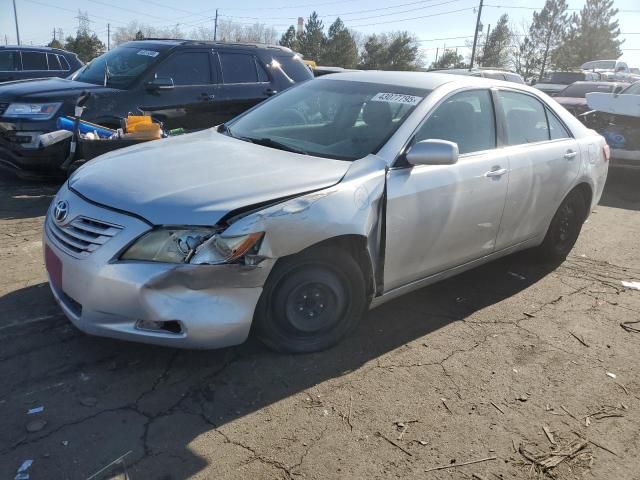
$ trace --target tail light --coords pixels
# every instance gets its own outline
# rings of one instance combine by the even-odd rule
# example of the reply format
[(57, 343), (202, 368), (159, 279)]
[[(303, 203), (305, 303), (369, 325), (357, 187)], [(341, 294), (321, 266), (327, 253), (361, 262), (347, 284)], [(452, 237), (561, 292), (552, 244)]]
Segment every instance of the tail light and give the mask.
[(604, 147), (603, 145), (603, 150), (604, 158), (605, 162), (608, 162), (610, 158), (610, 149), (609, 145), (605, 143)]

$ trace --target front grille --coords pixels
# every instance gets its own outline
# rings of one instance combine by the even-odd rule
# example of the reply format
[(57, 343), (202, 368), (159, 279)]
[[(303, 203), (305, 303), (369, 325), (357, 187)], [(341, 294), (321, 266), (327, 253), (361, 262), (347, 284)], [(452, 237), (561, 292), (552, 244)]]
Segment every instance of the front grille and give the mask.
[(2, 116), (8, 107), (9, 105), (9, 103), (0, 103), (0, 116)]
[(110, 224), (97, 220), (84, 217), (78, 217), (69, 223), (64, 225), (58, 225), (50, 215), (47, 220), (47, 228), (50, 238), (60, 247), (72, 255), (81, 258), (88, 256), (95, 251), (122, 230), (121, 226)]

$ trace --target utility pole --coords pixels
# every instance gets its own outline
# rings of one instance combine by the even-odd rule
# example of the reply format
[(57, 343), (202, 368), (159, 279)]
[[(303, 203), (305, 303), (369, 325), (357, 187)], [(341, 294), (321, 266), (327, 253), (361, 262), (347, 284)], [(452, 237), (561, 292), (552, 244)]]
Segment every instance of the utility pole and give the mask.
[(487, 29), (487, 33), (485, 43), (485, 48), (487, 44), (488, 44), (490, 31), (491, 29), (491, 25), (489, 24)]
[(472, 53), (470, 61), (469, 70), (473, 68), (476, 52), (477, 42), (478, 36), (482, 10), (483, 4), (483, 0), (480, 0), (479, 5), (477, 19), (475, 28), (474, 39), (472, 50)]
[(214, 25), (214, 42), (217, 41), (217, 35), (218, 17), (218, 10), (216, 7), (216, 11)]
[(5, 45), (8, 45), (8, 37), (6, 33), (5, 36)]
[(56, 30), (54, 26), (53, 31), (53, 41), (57, 40), (56, 39)]
[(108, 23), (107, 26), (107, 51), (111, 50), (110, 49), (110, 23)]
[(433, 63), (437, 63), (438, 59), (439, 49), (439, 47), (437, 47), (436, 51), (435, 62)]
[(20, 39), (18, 23), (18, 19), (17, 14), (16, 4), (15, 0), (13, 0), (14, 17), (15, 21), (15, 27), (16, 31), (17, 43), (19, 45), (21, 44)]

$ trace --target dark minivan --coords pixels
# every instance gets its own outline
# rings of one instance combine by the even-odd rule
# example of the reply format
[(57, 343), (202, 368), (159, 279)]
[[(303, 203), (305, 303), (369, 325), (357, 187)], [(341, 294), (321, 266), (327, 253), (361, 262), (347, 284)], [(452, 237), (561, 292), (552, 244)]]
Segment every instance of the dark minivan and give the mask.
[(182, 40), (151, 39), (129, 42), (98, 57), (66, 79), (49, 79), (21, 82), (10, 82), (0, 85), (0, 162), (22, 170), (56, 171), (64, 160), (68, 146), (64, 143), (57, 144), (57, 150), (50, 147), (45, 150), (39, 145), (40, 134), (55, 130), (57, 117), (73, 114), (75, 102), (82, 92), (91, 92), (82, 119), (112, 128), (120, 127), (120, 119), (131, 113), (147, 112), (164, 124), (165, 129), (182, 128), (193, 130), (215, 126), (241, 113), (270, 96), (299, 82), (314, 78), (312, 74), (299, 55), (284, 47), (253, 44), (235, 44)]
[(83, 64), (74, 53), (59, 49), (46, 47), (4, 46), (0, 46), (0, 82), (28, 79), (52, 77), (66, 77), (80, 68)]

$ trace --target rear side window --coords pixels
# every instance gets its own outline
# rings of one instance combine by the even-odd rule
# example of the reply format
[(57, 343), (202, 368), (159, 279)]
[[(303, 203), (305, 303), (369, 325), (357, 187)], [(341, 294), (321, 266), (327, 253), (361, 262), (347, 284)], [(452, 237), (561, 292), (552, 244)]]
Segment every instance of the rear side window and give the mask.
[(540, 101), (529, 95), (508, 91), (499, 91), (498, 95), (503, 112), (506, 124), (506, 145), (518, 145), (549, 140), (550, 138), (549, 129), (545, 112), (545, 108)]
[(207, 52), (181, 52), (172, 55), (157, 68), (156, 73), (157, 77), (173, 78), (174, 85), (178, 86), (199, 85), (208, 84), (212, 81), (211, 77), (210, 54)]
[(59, 57), (58, 56), (54, 54), (49, 53), (47, 54), (48, 66), (49, 70), (62, 70), (62, 68), (59, 61)]
[(261, 82), (269, 82), (269, 77), (265, 69), (260, 62), (256, 60), (256, 64), (258, 73), (258, 81)]
[(254, 83), (258, 82), (258, 74), (255, 60), (253, 55), (237, 53), (233, 53), (219, 52), (222, 68), (224, 83)]
[(568, 138), (571, 138), (571, 136), (565, 127), (551, 111), (547, 108), (545, 108), (548, 121), (550, 135), (550, 139), (552, 140)]
[(0, 51), (0, 71), (16, 71), (20, 70), (20, 57), (18, 51)]
[(446, 140), (457, 143), (460, 154), (469, 153), (493, 149), (496, 147), (496, 137), (493, 104), (489, 90), (472, 90), (453, 95), (437, 108), (419, 129), (415, 137), (416, 142), (428, 139), (437, 139)]
[(23, 70), (48, 70), (46, 54), (42, 52), (22, 52), (22, 56)]
[(304, 63), (299, 55), (280, 55), (273, 58), (277, 63), (277, 65), (291, 79), (296, 82), (301, 82), (313, 78), (311, 71), (308, 66)]
[(58, 58), (62, 67), (63, 70), (70, 70), (71, 67), (70, 66), (67, 60), (64, 56), (60, 55), (58, 55)]
[(524, 84), (524, 82), (522, 78), (518, 75), (507, 73), (505, 75), (507, 81), (513, 82), (516, 83)]

